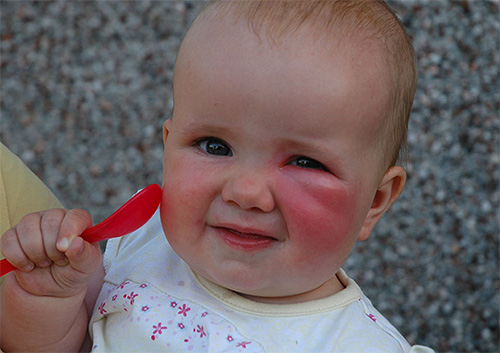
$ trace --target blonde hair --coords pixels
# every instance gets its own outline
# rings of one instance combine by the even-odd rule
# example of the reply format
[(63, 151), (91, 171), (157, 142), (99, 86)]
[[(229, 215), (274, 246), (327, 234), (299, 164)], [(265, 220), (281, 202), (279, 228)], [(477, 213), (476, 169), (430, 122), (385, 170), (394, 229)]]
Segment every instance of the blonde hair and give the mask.
[(242, 18), (246, 19), (250, 28), (259, 36), (263, 31), (271, 41), (278, 40), (282, 36), (290, 35), (303, 26), (309, 26), (317, 30), (321, 33), (331, 33), (338, 39), (343, 40), (362, 33), (367, 34), (369, 39), (379, 40), (385, 48), (392, 75), (392, 85), (391, 110), (387, 116), (379, 142), (382, 147), (383, 161), (389, 166), (396, 164), (406, 143), (409, 118), (416, 89), (417, 77), (416, 56), (410, 39), (403, 26), (393, 11), (381, 0), (331, 0), (327, 1), (309, 0), (245, 0), (239, 1), (211, 0), (200, 13), (199, 18), (206, 16), (233, 16), (236, 21)]

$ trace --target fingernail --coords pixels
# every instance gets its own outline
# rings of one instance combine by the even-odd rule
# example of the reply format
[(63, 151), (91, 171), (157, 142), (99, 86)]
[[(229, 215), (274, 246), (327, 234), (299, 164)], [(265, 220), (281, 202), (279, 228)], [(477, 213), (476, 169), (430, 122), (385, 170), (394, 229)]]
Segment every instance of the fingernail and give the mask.
[(42, 261), (38, 264), (38, 266), (43, 268), (48, 267), (50, 266), (51, 262), (46, 260)]
[(61, 251), (66, 251), (69, 247), (69, 242), (67, 238), (63, 238), (59, 240), (58, 245), (58, 249)]
[(34, 264), (30, 263), (31, 264), (26, 265), (23, 267), (23, 271), (28, 272), (29, 272), (34, 268)]

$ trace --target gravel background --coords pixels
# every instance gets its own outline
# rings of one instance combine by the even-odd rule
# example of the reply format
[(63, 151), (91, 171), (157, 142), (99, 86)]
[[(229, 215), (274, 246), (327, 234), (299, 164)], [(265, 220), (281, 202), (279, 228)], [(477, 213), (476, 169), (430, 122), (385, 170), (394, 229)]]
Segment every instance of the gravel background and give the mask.
[[(431, 346), (438, 351), (469, 352), (499, 352), (499, 166), (500, 160), (499, 145), (499, 1), (398, 1), (392, 2), (413, 37), (419, 60), (419, 84), (409, 134), (410, 154), (407, 186), (401, 199), (377, 227), (369, 241), (358, 245), (345, 267), (376, 305), (410, 341)], [(97, 221), (102, 220), (130, 197), (137, 189), (152, 183), (161, 183), (162, 146), (161, 127), (172, 106), (170, 82), (177, 49), (186, 29), (203, 3), (172, 1), (48, 1), (38, 2), (1, 0), (1, 140), (44, 180), (66, 206), (88, 209)]]

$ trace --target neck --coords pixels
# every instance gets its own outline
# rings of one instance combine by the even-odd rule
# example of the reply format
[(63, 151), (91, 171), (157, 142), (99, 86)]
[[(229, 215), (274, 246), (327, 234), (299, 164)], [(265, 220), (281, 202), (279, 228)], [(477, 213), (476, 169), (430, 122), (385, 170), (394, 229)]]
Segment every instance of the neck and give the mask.
[(345, 287), (336, 274), (330, 279), (319, 287), (307, 292), (297, 294), (289, 296), (275, 297), (266, 297), (254, 296), (242, 293), (238, 293), (242, 296), (250, 300), (261, 303), (270, 304), (294, 304), (316, 300), (328, 297), (337, 293), (346, 288)]

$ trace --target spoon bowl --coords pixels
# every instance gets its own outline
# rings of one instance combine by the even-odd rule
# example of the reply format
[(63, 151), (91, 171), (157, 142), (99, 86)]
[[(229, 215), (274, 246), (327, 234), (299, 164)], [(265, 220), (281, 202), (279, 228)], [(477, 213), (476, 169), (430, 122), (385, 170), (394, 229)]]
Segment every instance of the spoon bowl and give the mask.
[[(142, 226), (149, 220), (156, 211), (161, 201), (161, 187), (156, 184), (152, 184), (136, 193), (133, 197), (107, 218), (103, 221), (85, 230), (81, 235), (83, 239), (91, 243), (97, 242), (129, 234)], [(9, 263), (5, 258), (0, 261), (0, 277), (17, 268)]]

